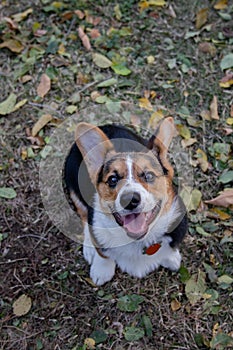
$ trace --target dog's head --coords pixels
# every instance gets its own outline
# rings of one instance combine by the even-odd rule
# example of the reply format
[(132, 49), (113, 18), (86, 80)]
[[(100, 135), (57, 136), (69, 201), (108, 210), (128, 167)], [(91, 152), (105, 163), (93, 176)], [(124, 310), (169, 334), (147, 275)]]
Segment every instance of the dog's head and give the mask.
[(115, 150), (113, 144), (103, 132), (98, 127), (85, 123), (81, 123), (77, 126), (76, 135), (76, 142), (81, 152), (89, 174), (98, 194), (101, 210), (114, 218), (118, 225), (124, 228), (128, 236), (134, 239), (140, 239), (146, 235), (151, 224), (160, 216), (168, 212), (171, 206), (175, 195), (172, 187), (173, 169), (167, 158), (168, 148), (174, 135), (174, 125), (172, 117), (168, 117), (162, 121), (149, 141), (147, 146), (143, 150), (132, 152), (125, 151), (120, 153)]

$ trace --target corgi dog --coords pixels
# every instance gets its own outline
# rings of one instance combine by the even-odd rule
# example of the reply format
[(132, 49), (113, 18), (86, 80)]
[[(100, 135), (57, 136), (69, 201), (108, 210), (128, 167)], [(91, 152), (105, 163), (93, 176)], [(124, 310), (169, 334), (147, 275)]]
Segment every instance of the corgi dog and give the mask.
[(162, 120), (153, 134), (148, 140), (141, 137), (126, 127), (114, 125), (95, 126), (84, 122), (78, 123), (76, 131), (76, 141), (73, 145), (65, 161), (64, 174), (65, 185), (83, 223), (84, 229), (84, 240), (83, 253), (85, 258), (90, 265), (90, 277), (97, 286), (103, 285), (114, 277), (116, 265), (123, 271), (134, 277), (142, 278), (160, 266), (176, 271), (180, 268), (181, 256), (178, 248), (187, 230), (187, 217), (185, 207), (181, 199), (176, 193), (172, 183), (174, 174), (174, 170), (168, 159), (168, 149), (175, 133), (173, 117), (168, 117)]

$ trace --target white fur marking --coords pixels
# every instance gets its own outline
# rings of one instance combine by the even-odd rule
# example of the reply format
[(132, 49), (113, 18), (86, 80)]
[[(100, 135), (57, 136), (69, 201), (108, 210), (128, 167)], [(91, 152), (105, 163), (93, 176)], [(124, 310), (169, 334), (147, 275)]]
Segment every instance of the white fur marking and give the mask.
[(133, 179), (133, 164), (132, 160), (128, 154), (126, 162), (128, 171), (128, 173), (127, 179), (130, 183)]

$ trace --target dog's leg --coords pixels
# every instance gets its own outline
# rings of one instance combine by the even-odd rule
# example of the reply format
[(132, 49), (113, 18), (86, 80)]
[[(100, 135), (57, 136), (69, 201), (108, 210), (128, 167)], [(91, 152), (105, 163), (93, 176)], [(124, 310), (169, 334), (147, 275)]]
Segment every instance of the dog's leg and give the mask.
[(164, 253), (164, 258), (161, 259), (160, 264), (164, 267), (169, 269), (172, 271), (176, 271), (180, 268), (181, 260), (181, 255), (178, 249), (170, 247), (170, 245), (168, 245), (164, 248), (163, 255)]
[(112, 279), (115, 273), (115, 270), (116, 264), (112, 259), (108, 258), (102, 258), (96, 251), (90, 271), (90, 276), (94, 283), (99, 286), (104, 284)]

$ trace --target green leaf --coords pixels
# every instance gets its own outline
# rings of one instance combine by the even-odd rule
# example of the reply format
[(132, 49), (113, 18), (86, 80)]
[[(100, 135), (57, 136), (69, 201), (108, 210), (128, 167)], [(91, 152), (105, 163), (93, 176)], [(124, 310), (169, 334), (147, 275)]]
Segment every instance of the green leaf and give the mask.
[(189, 300), (191, 304), (191, 305), (195, 305), (202, 297), (206, 289), (205, 274), (205, 273), (199, 270), (199, 272), (198, 273), (193, 275), (186, 283), (185, 290), (186, 295)]
[(126, 76), (130, 74), (131, 72), (131, 70), (126, 67), (123, 63), (115, 63), (117, 64), (112, 64), (111, 67), (114, 71), (116, 74)]
[(107, 101), (106, 104), (106, 108), (108, 109), (109, 113), (114, 114), (118, 113), (121, 109), (121, 102)]
[(104, 330), (100, 329), (101, 330), (96, 330), (91, 333), (90, 337), (95, 340), (95, 343), (98, 344), (105, 342), (107, 340), (108, 336)]
[(206, 274), (207, 272), (208, 277), (211, 282), (216, 282), (217, 278), (218, 280), (216, 272), (209, 264), (205, 263), (203, 263), (203, 264), (205, 268)]
[(144, 336), (144, 330), (142, 328), (132, 327), (126, 327), (124, 333), (125, 339), (128, 341), (136, 341), (140, 339)]
[(196, 226), (196, 231), (201, 235), (205, 237), (209, 237), (212, 235), (208, 233), (200, 226)]
[(131, 295), (127, 295), (119, 298), (117, 305), (118, 309), (119, 309), (122, 311), (133, 312), (137, 310), (140, 304), (144, 301), (144, 297), (139, 295), (133, 294)]
[(233, 278), (227, 275), (223, 275), (218, 278), (218, 283), (220, 284), (224, 284), (229, 286), (230, 285), (233, 283)]
[(227, 55), (223, 57), (223, 58), (220, 63), (220, 68), (223, 70), (225, 70), (233, 67), (233, 53), (231, 53)]
[(109, 87), (113, 85), (117, 84), (117, 79), (113, 78), (109, 78), (111, 79), (108, 79), (99, 83), (97, 86), (98, 87)]
[(14, 111), (15, 103), (16, 105), (17, 96), (13, 93), (11, 93), (6, 100), (0, 103), (0, 115), (5, 115), (10, 113)]
[(16, 197), (17, 195), (17, 194), (13, 188), (7, 187), (1, 187), (0, 190), (0, 197), (3, 198), (12, 199)]
[(229, 348), (229, 350), (232, 345), (233, 347), (233, 337), (230, 336), (226, 334), (222, 333), (217, 333), (213, 338), (210, 343), (210, 344), (211, 349), (223, 350)]
[(52, 150), (52, 146), (48, 145), (46, 145), (42, 150), (40, 153), (41, 158), (44, 159), (47, 157)]
[(218, 181), (225, 184), (230, 182), (233, 181), (233, 171), (228, 171), (224, 173), (220, 176), (220, 177)]
[(182, 283), (184, 283), (188, 281), (191, 277), (191, 276), (187, 268), (183, 266), (181, 266), (179, 270), (180, 278)]
[(143, 323), (145, 328), (146, 334), (148, 337), (152, 337), (153, 333), (153, 327), (150, 319), (147, 315), (143, 315), (142, 318)]
[(92, 57), (93, 57), (93, 61), (98, 67), (103, 68), (108, 68), (112, 65), (112, 61), (111, 61), (106, 57), (103, 55), (98, 53), (94, 53)]

